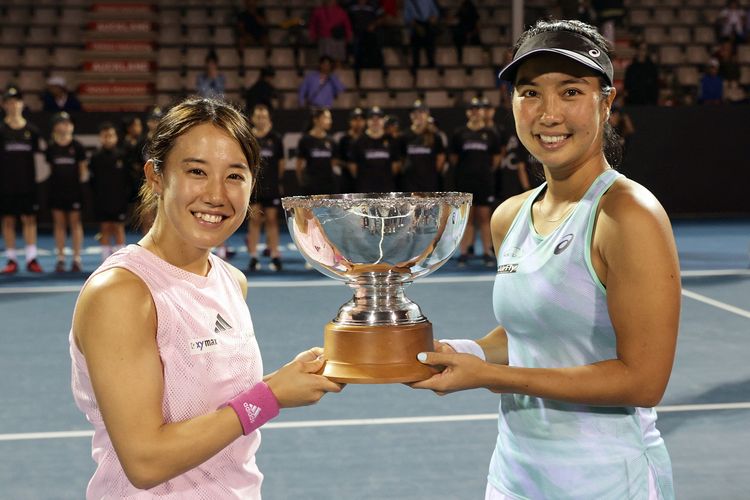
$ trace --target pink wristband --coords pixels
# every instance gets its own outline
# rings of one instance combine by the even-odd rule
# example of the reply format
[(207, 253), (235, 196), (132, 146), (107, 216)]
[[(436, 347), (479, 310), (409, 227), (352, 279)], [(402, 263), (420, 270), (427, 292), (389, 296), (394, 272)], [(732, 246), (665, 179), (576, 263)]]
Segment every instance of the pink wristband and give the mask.
[(260, 382), (251, 388), (241, 393), (227, 403), (236, 413), (241, 423), (244, 435), (248, 435), (279, 414), (279, 404), (269, 387), (264, 382)]

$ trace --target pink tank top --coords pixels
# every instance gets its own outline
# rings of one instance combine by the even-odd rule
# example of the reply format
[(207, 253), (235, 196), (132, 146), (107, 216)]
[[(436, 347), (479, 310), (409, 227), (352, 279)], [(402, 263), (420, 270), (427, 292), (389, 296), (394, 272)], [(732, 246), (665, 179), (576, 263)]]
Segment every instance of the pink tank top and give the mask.
[[(91, 276), (113, 268), (125, 268), (146, 282), (155, 305), (158, 321), (156, 336), (164, 374), (164, 392), (162, 409), (165, 422), (177, 422), (213, 412), (233, 397), (262, 380), (263, 366), (250, 315), (239, 285), (224, 261), (210, 254), (211, 269), (206, 277), (198, 276), (171, 265), (140, 246), (130, 245), (111, 256)], [(260, 444), (260, 431), (239, 438), (207, 461), (179, 476), (148, 490), (140, 490), (133, 487), (125, 475), (106, 430), (93, 391), (85, 359), (75, 344), (71, 329), (69, 340), (72, 363), (72, 390), (77, 405), (94, 427), (92, 457), (98, 466), (87, 488), (87, 499), (121, 498), (216, 499), (259, 499), (263, 476), (256, 466), (255, 454)]]

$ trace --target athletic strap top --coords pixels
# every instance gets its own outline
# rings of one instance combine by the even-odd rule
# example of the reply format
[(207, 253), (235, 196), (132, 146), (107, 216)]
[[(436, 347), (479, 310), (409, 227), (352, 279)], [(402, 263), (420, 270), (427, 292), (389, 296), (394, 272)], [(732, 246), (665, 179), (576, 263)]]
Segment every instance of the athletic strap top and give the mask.
[[(621, 407), (601, 407), (567, 403), (519, 394), (503, 394), (501, 398), (497, 442), (490, 466), (488, 482), (512, 498), (549, 499), (645, 499), (648, 495), (648, 466), (653, 467), (662, 499), (672, 497), (671, 467), (664, 443), (655, 425), (656, 413), (653, 408)], [(610, 168), (596, 179), (570, 215), (551, 234), (540, 236), (532, 223), (531, 206), (547, 186), (541, 185), (526, 199), (514, 220), (498, 252), (498, 267), (493, 294), (494, 311), (498, 321), (507, 331), (510, 366), (537, 368), (571, 367), (616, 358), (616, 337), (608, 312), (606, 291), (592, 267), (590, 252), (593, 228), (600, 198), (621, 175)]]
[[(214, 255), (210, 255), (211, 269), (206, 277), (193, 274), (171, 265), (140, 246), (130, 245), (108, 258), (91, 276), (113, 268), (125, 268), (143, 280), (148, 287), (155, 305), (158, 321), (156, 337), (164, 375), (164, 391), (162, 409), (165, 422), (177, 422), (213, 412), (233, 397), (262, 380), (263, 367), (250, 315), (239, 285), (226, 264)], [(72, 360), (72, 390), (77, 405), (94, 427), (92, 457), (98, 466), (87, 488), (87, 499), (123, 498), (142, 499), (150, 498), (179, 499), (190, 498), (213, 499), (260, 499), (260, 489), (263, 476), (257, 468), (254, 455), (260, 444), (260, 431), (239, 438), (207, 461), (183, 474), (146, 491), (134, 488), (125, 475), (106, 430), (95, 398), (85, 360), (75, 344), (71, 328), (69, 341)]]

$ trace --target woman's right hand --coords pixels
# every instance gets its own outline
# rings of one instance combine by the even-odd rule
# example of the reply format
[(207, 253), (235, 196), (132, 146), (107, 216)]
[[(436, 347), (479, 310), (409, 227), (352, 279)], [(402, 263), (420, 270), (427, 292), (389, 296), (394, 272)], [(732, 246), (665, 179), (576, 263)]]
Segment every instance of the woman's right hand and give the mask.
[(325, 363), (323, 356), (323, 349), (319, 347), (314, 347), (297, 355), (293, 360), (281, 368), (265, 380), (266, 383), (273, 393), (281, 408), (304, 406), (314, 404), (328, 392), (338, 393), (342, 390), (343, 385), (331, 381), (319, 373), (323, 370)]

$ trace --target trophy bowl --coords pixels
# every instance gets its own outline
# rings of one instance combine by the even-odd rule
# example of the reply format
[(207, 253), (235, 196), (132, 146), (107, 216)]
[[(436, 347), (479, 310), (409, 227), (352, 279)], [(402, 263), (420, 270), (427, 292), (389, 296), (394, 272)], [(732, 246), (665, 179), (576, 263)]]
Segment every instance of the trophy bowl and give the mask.
[(324, 328), (324, 348), (326, 363), (323, 374), (334, 381), (349, 383), (382, 383), (411, 382), (428, 378), (434, 373), (433, 369), (418, 362), (415, 356), (420, 352), (433, 350), (432, 325), (422, 313), (418, 305), (405, 296), (404, 288), (416, 279), (430, 274), (446, 262), (457, 248), (466, 227), (472, 198), (471, 194), (454, 192), (429, 193), (387, 193), (320, 195), (285, 197), (282, 201), (290, 233), (299, 251), (310, 264), (322, 274), (344, 282), (354, 290), (353, 298), (339, 308), (338, 315)]

